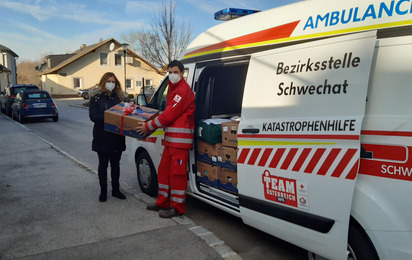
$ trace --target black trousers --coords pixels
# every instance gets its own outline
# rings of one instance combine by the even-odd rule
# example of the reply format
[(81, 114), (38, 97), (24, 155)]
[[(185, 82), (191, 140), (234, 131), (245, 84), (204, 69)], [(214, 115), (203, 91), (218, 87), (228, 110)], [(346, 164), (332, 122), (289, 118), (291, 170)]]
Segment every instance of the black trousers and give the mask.
[(115, 189), (119, 189), (120, 166), (120, 161), (122, 153), (121, 151), (119, 152), (110, 153), (104, 152), (98, 152), (99, 163), (98, 168), (98, 174), (100, 186), (102, 189), (106, 189), (107, 185), (107, 170), (109, 162), (110, 161), (111, 170), (112, 188)]

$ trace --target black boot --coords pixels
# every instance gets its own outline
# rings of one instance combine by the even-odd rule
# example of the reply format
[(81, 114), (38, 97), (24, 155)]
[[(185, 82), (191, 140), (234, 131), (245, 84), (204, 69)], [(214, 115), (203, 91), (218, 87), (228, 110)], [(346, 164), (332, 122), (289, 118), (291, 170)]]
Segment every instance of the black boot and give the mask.
[(122, 200), (126, 199), (126, 196), (122, 193), (120, 191), (118, 187), (113, 187), (112, 190), (112, 196)]
[(107, 187), (105, 188), (101, 188), (101, 192), (99, 196), (99, 200), (100, 202), (104, 202), (107, 201)]

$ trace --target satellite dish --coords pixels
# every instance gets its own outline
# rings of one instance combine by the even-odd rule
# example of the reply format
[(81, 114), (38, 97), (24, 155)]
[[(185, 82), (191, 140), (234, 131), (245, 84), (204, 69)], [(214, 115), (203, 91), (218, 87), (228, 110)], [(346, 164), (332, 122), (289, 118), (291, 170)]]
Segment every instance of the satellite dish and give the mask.
[(109, 46), (109, 50), (112, 51), (114, 50), (115, 44), (112, 42)]

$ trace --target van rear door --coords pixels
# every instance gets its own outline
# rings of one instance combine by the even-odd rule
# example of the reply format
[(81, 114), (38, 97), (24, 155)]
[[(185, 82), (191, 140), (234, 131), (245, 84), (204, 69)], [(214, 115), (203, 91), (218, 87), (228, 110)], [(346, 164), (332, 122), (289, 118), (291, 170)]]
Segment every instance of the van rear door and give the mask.
[(360, 149), (360, 132), (365, 109), (366, 96), (373, 53), (376, 40), (376, 31), (368, 32), (315, 41), (258, 53), (252, 55), (246, 80), (238, 139), (239, 143), (238, 160), (238, 182), (240, 209), (243, 222), (329, 259), (346, 259), (347, 236), (352, 198), (359, 165)]

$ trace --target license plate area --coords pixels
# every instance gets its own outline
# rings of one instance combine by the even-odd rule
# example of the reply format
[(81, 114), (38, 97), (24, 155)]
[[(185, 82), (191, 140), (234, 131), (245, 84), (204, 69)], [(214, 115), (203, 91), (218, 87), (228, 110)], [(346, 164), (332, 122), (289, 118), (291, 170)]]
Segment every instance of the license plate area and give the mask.
[(33, 106), (33, 108), (43, 108), (47, 107), (47, 104), (45, 103), (34, 103)]

